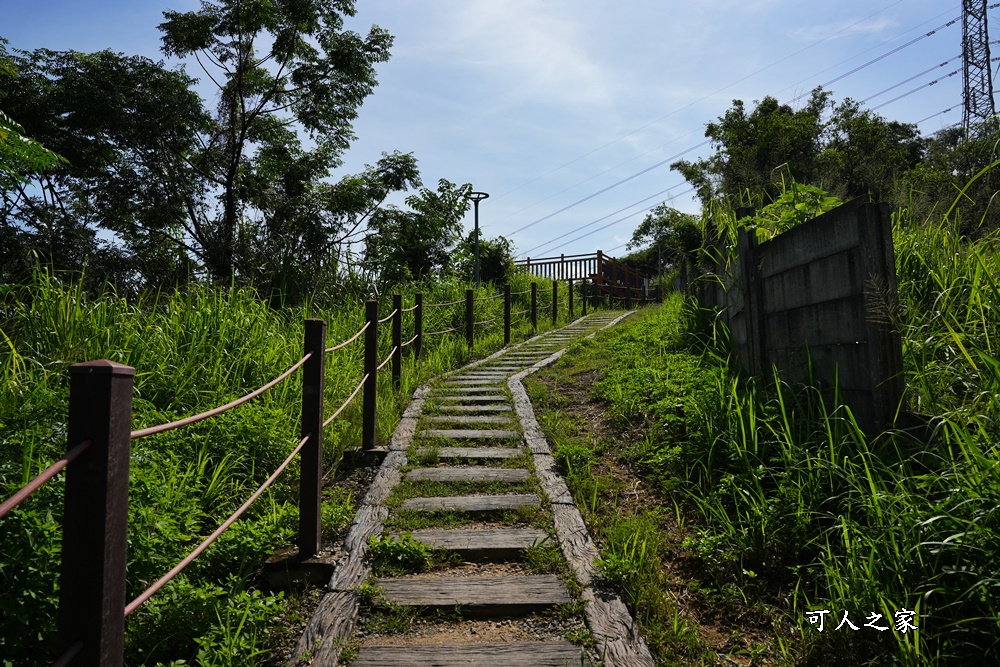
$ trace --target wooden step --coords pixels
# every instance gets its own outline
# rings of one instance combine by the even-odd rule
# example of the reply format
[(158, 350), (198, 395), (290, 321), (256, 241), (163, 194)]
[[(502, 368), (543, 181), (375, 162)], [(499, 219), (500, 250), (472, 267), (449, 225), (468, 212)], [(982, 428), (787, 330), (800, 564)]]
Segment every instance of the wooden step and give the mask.
[(451, 404), (447, 405), (443, 405), (438, 408), (443, 412), (509, 412), (513, 409), (507, 405), (454, 405)]
[(476, 561), (485, 560), (498, 561), (516, 558), (525, 550), (535, 545), (549, 543), (552, 538), (544, 531), (536, 528), (492, 528), (470, 529), (446, 529), (429, 528), (412, 531), (412, 536), (417, 540), (432, 547), (443, 548), (458, 553), (467, 561)]
[(446, 390), (454, 394), (492, 394), (500, 392), (501, 393), (498, 387), (458, 387), (448, 386), (437, 388), (441, 390)]
[(403, 502), (400, 508), (418, 511), (446, 511), (487, 512), (498, 511), (540, 506), (540, 500), (536, 494), (504, 494), (497, 495), (450, 496), (436, 497), (412, 498)]
[[(436, 449), (439, 459), (467, 459), (471, 460), (488, 459), (501, 459), (512, 458), (525, 453), (526, 449), (515, 447), (442, 447)], [(414, 454), (418, 456), (430, 451), (428, 448), (416, 448)]]
[(435, 415), (422, 418), (429, 422), (438, 423), (457, 423), (461, 424), (472, 423), (485, 423), (496, 424), (511, 423), (512, 421), (510, 417), (487, 415)]
[(463, 617), (482, 618), (508, 617), (540, 611), (556, 605), (570, 603), (572, 599), (562, 581), (556, 574), (539, 575), (499, 576), (477, 576), (473, 577), (453, 576), (411, 577), (378, 579), (375, 585), (381, 588), (383, 599), (398, 605), (433, 610), (458, 610)]
[(498, 378), (475, 378), (471, 379), (465, 379), (461, 380), (457, 379), (444, 381), (441, 386), (449, 388), (458, 387), (470, 387), (477, 386), (498, 385), (502, 383), (502, 379)]
[(501, 394), (491, 395), (464, 396), (452, 395), (432, 396), (432, 400), (438, 400), (454, 402), (490, 402), (507, 401), (508, 397)]
[(521, 437), (520, 433), (512, 430), (490, 429), (426, 429), (419, 432), (419, 435), (426, 437), (451, 438), (454, 439), (517, 439)]
[(459, 481), (482, 482), (517, 482), (527, 480), (531, 473), (525, 469), (484, 467), (480, 466), (452, 467), (442, 466), (443, 467), (417, 468), (406, 473), (405, 479), (411, 481), (431, 481), (448, 482)]
[(565, 667), (579, 667), (592, 665), (582, 648), (564, 640), (551, 640), (532, 642), (497, 642), (470, 644), (416, 644), (396, 646), (377, 646), (363, 647), (351, 663), (352, 667)]

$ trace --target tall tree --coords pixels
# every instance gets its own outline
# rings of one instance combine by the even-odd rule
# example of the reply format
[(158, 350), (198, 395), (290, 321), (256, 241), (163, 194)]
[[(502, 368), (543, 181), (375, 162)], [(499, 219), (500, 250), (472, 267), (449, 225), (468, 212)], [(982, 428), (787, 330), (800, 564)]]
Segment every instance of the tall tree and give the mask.
[[(187, 201), (187, 232), (199, 246), (211, 277), (226, 281), (236, 272), (250, 277), (254, 272), (254, 254), (247, 251), (250, 242), (264, 229), (273, 239), (294, 218), (300, 224), (322, 207), (323, 196), (311, 198), (312, 205), (300, 206), (302, 194), (306, 194), (339, 163), (339, 157), (354, 136), (351, 125), (360, 106), (376, 85), (375, 64), (387, 60), (392, 39), (386, 31), (374, 25), (365, 38), (344, 28), (344, 17), (355, 14), (354, 0), (221, 0), (217, 2), (203, 1), (200, 11), (164, 13), (166, 21), (160, 25), (165, 55), (194, 59), (217, 89), (218, 101), (210, 127), (199, 135), (199, 150), (188, 159), (199, 180), (199, 189)], [(261, 184), (272, 183), (281, 174), (283, 191), (297, 202), (276, 214), (261, 197)], [(316, 147), (306, 151), (300, 143), (299, 130), (306, 131)], [(320, 229), (317, 238), (337, 231)]]
[[(198, 96), (189, 89), (194, 82), (181, 71), (170, 71), (149, 59), (103, 51), (92, 54), (39, 50), (32, 52), (15, 51), (11, 58), (19, 72), (6, 83), (10, 113), (35, 137), (69, 160), (55, 169), (27, 169), (19, 181), (3, 183), (1, 215), (6, 229), (14, 229), (42, 261), (60, 269), (81, 270), (86, 266), (103, 281), (106, 272), (131, 271), (120, 265), (120, 253), (96, 236), (98, 228), (113, 231), (136, 256), (139, 246), (158, 256), (154, 263), (132, 268), (140, 273), (172, 271), (188, 251), (198, 252), (184, 238), (185, 201), (197, 191), (185, 158), (195, 149), (195, 132), (205, 121)], [(106, 277), (128, 281), (125, 274)]]
[(701, 243), (701, 232), (698, 216), (683, 213), (664, 203), (653, 208), (634, 231), (632, 237), (627, 246), (629, 250), (648, 246), (651, 250), (650, 256), (653, 261), (653, 267), (660, 268), (661, 264), (666, 265), (675, 264), (687, 254), (697, 249)]
[(460, 237), (462, 219), (471, 205), (468, 196), (472, 189), (471, 184), (457, 185), (441, 178), (436, 191), (425, 188), (405, 199), (410, 211), (391, 206), (377, 210), (372, 217), (365, 239), (365, 261), (371, 271), (379, 275), (383, 284), (391, 284), (424, 277), (449, 269), (451, 265), (451, 250)]

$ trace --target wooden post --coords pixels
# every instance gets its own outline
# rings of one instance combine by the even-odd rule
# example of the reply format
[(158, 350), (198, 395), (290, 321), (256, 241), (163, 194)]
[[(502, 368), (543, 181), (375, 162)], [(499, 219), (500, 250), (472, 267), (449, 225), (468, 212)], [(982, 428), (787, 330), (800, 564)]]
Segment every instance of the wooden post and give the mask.
[(597, 274), (597, 283), (604, 286), (603, 265), (603, 251), (599, 250), (597, 252), (596, 272)]
[(324, 403), (326, 323), (320, 319), (307, 319), (305, 323), (304, 354), (313, 354), (302, 367), (302, 397), (300, 437), (310, 437), (300, 452), (299, 526), (298, 541), (299, 557), (308, 558), (316, 554), (321, 548), (321, 497), (323, 472), (322, 465), (322, 444)]
[(573, 294), (574, 282), (571, 277), (568, 281), (568, 305), (569, 319), (571, 322), (574, 318), (574, 307)]
[(70, 395), (67, 434), (69, 450), (89, 439), (92, 444), (81, 456), (67, 467), (64, 496), (63, 532), (57, 634), (57, 651), (60, 656), (79, 642), (82, 647), (70, 664), (79, 667), (119, 667), (123, 664), (127, 549), (128, 494), (132, 393), (135, 370), (131, 367), (105, 360), (70, 365)]
[(530, 314), (533, 331), (537, 331), (537, 282), (532, 282), (530, 286), (531, 290), (530, 298), (531, 302), (531, 307)]
[(504, 345), (506, 346), (510, 344), (511, 317), (511, 289), (509, 284), (504, 286)]
[(558, 306), (557, 302), (558, 296), (558, 280), (553, 280), (552, 285), (552, 309), (551, 307), (552, 315), (552, 323), (554, 327), (557, 323), (557, 318)]
[(414, 343), (414, 357), (419, 359), (421, 352), (422, 343), (423, 315), (423, 293), (416, 293), (415, 297), (416, 307), (414, 311), (414, 334), (415, 338)]
[(474, 326), (474, 291), (471, 289), (466, 289), (466, 332), (467, 344), (470, 351), (473, 349), (474, 341), (474, 334), (473, 330)]
[(587, 286), (588, 282), (586, 278), (583, 278), (581, 284), (582, 311), (582, 316), (586, 317), (587, 313)]
[(365, 345), (364, 356), (364, 373), (368, 375), (363, 388), (362, 443), (362, 450), (374, 450), (376, 434), (376, 411), (378, 351), (378, 319), (379, 309), (377, 300), (367, 300), (366, 305), (366, 319), (368, 326), (364, 338)]
[(393, 385), (395, 390), (399, 390), (401, 382), (402, 330), (402, 296), (399, 294), (394, 294), (392, 298), (392, 305), (394, 313), (392, 320), (392, 341), (391, 343), (394, 348), (392, 355), (391, 368)]

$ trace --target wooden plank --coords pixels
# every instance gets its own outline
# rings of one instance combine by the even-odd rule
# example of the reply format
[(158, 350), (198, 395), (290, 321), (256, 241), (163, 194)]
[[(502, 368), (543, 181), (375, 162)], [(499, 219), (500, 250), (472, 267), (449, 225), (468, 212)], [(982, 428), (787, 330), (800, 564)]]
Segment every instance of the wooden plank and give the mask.
[(442, 529), (428, 528), (412, 531), (413, 538), (432, 547), (443, 548), (458, 553), (466, 560), (501, 560), (518, 557), (522, 551), (533, 546), (549, 542), (552, 538), (543, 530), (532, 528)]
[(481, 467), (447, 467), (417, 468), (406, 473), (406, 480), (411, 481), (438, 481), (442, 482), (457, 481), (504, 482), (517, 482), (527, 480), (530, 474), (528, 470), (524, 469)]
[(420, 435), (427, 437), (435, 437), (459, 439), (518, 439), (522, 436), (519, 432), (511, 430), (491, 429), (427, 429), (420, 432)]
[(457, 396), (453, 395), (435, 396), (434, 399), (437, 400), (455, 402), (492, 402), (505, 401), (509, 398), (505, 395), (497, 394), (498, 395), (478, 396)]
[(322, 599), (317, 610), (310, 620), (303, 634), (293, 650), (290, 664), (336, 665), (343, 647), (353, 631), (354, 622), (359, 610), (359, 603), (356, 595), (350, 592), (334, 591), (326, 594)]
[(583, 649), (565, 640), (552, 640), (533, 642), (496, 642), (473, 644), (427, 644), (392, 646), (372, 646), (362, 648), (351, 665), (355, 667), (426, 667), (430, 665), (438, 667), (572, 667), (592, 665)]
[(512, 408), (507, 405), (473, 405), (469, 406), (461, 405), (442, 405), (439, 409), (444, 412), (510, 412)]
[(425, 417), (425, 421), (436, 423), (457, 423), (461, 424), (470, 423), (487, 423), (496, 424), (511, 423), (512, 421), (509, 417), (488, 415), (438, 415)]
[[(436, 449), (439, 459), (461, 458), (466, 459), (497, 459), (512, 458), (525, 453), (525, 449), (514, 447), (443, 447)], [(427, 448), (420, 448), (415, 450), (415, 455), (418, 456), (431, 450)]]
[(496, 617), (542, 610), (556, 605), (569, 603), (573, 600), (561, 579), (555, 574), (539, 575), (501, 576), (441, 576), (414, 578), (398, 578), (378, 579), (375, 584), (382, 589), (382, 598), (397, 605), (430, 609), (458, 609), (464, 617)]
[[(437, 388), (443, 391), (452, 392), (448, 395), (463, 395), (467, 394), (471, 395), (476, 394), (493, 394), (499, 392), (499, 387), (469, 387), (447, 386)], [(437, 396), (433, 396), (433, 398), (440, 398)]]
[(451, 496), (441, 497), (412, 498), (405, 501), (400, 508), (418, 511), (447, 511), (484, 512), (508, 510), (540, 506), (540, 500), (536, 494), (505, 494), (498, 495)]
[(474, 379), (449, 380), (442, 383), (442, 386), (447, 387), (462, 387), (486, 385), (496, 385), (500, 383), (496, 379), (480, 378), (472, 378)]

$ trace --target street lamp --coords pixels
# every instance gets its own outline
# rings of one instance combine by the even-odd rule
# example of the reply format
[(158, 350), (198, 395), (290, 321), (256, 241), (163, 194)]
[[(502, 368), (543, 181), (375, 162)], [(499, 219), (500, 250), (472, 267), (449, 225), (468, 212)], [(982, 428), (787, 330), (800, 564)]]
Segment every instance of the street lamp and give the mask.
[(476, 283), (476, 287), (480, 288), (480, 272), (479, 267), (480, 259), (479, 236), (479, 219), (478, 210), (479, 202), (489, 197), (489, 194), (484, 192), (470, 192), (469, 197), (474, 203), (475, 216), (474, 239), (474, 251), (475, 255), (474, 266), (474, 278)]

